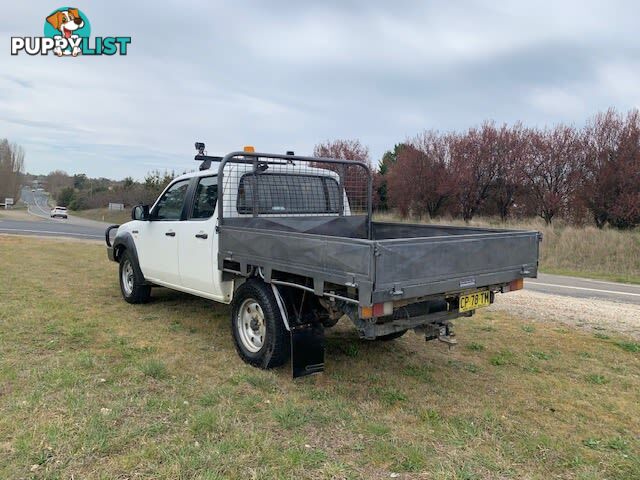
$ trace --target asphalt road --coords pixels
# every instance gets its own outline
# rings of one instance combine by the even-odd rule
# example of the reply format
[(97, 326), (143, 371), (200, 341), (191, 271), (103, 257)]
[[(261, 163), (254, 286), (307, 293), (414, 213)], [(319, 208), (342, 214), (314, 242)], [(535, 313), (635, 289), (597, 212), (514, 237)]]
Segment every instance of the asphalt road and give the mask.
[(27, 204), (28, 212), (33, 219), (27, 220), (21, 220), (9, 218), (0, 218), (0, 233), (45, 236), (60, 236), (89, 239), (104, 239), (105, 228), (110, 224), (71, 216), (67, 219), (50, 219), (50, 208), (47, 202), (49, 197), (43, 192), (33, 192), (29, 189), (22, 189), (21, 200)]
[(565, 276), (547, 274), (539, 273), (537, 279), (525, 279), (525, 289), (543, 293), (579, 298), (598, 299), (630, 304), (636, 304), (640, 305), (640, 285), (635, 285)]
[[(28, 212), (34, 217), (33, 221), (27, 221), (8, 219), (0, 219), (0, 233), (7, 233), (48, 236), (63, 236), (75, 238), (96, 239), (104, 239), (104, 231), (109, 224), (71, 216), (67, 219), (51, 219), (49, 215), (50, 209), (47, 203), (47, 196), (42, 192), (31, 192), (29, 188), (22, 191), (22, 200), (28, 204)], [(538, 292), (575, 298), (598, 299), (630, 304), (640, 304), (640, 285), (634, 285), (540, 273), (538, 279), (525, 279), (525, 289)]]

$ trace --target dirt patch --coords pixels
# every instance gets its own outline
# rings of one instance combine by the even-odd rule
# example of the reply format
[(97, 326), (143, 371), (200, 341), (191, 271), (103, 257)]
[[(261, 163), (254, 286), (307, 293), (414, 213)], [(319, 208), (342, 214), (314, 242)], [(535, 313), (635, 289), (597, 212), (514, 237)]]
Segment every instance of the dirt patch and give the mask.
[(591, 330), (616, 332), (640, 339), (640, 310), (639, 305), (620, 303), (597, 299), (574, 298), (523, 290), (505, 295), (497, 295), (495, 304), (489, 307), (493, 310), (503, 311), (523, 317), (541, 321), (556, 322)]

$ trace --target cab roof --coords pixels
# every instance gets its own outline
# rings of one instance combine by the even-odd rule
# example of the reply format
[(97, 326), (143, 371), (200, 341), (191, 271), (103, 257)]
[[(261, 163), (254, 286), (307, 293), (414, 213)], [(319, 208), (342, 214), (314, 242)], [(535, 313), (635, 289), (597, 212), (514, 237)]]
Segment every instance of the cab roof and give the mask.
[[(338, 178), (338, 174), (332, 170), (316, 167), (304, 166), (302, 169), (294, 164), (283, 162), (276, 164), (269, 164), (266, 172), (297, 175), (304, 175), (327, 176)], [(197, 177), (216, 176), (218, 173), (219, 162), (214, 162), (209, 169), (195, 171), (185, 173), (175, 178), (172, 182)], [(231, 161), (225, 167), (225, 172), (229, 169), (235, 169), (234, 175), (247, 173), (253, 171), (253, 165), (249, 163), (238, 163)]]

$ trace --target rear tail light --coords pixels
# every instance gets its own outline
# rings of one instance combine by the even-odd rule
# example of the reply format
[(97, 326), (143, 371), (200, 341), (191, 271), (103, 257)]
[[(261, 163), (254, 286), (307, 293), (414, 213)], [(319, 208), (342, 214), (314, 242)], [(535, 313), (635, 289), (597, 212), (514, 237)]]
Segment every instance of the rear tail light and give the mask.
[(509, 292), (523, 289), (524, 285), (524, 280), (521, 278), (512, 281), (509, 283), (508, 290)]
[(378, 303), (368, 307), (360, 307), (359, 313), (359, 317), (362, 319), (385, 316), (393, 314), (393, 302), (386, 302), (382, 303)]

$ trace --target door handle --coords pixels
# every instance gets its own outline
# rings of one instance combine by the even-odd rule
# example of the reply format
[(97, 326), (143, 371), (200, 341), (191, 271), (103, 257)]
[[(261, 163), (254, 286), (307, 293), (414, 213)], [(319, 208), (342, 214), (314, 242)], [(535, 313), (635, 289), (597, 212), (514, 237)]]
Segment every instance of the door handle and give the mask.
[(167, 231), (169, 232), (165, 232), (165, 234), (166, 236), (175, 237), (176, 233), (173, 231)]
[(206, 239), (208, 238), (208, 234), (204, 233), (197, 233), (199, 234), (195, 234), (196, 239), (197, 238)]

